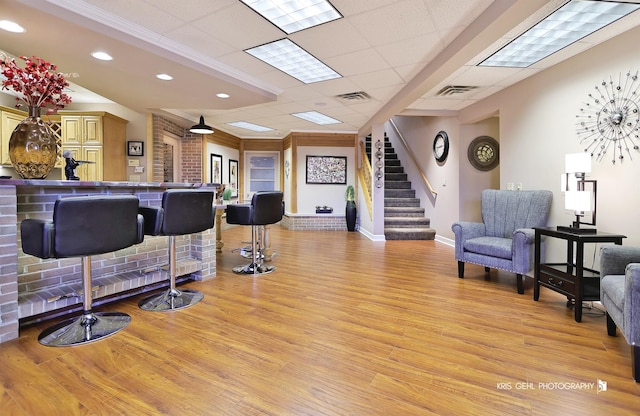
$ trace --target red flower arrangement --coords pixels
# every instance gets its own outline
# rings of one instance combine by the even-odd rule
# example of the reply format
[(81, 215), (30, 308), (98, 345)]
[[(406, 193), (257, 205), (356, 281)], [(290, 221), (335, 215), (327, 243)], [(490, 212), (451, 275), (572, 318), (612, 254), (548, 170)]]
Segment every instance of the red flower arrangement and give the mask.
[(21, 68), (16, 64), (15, 59), (0, 54), (0, 69), (2, 74), (6, 79), (2, 81), (2, 89), (7, 90), (11, 89), (18, 93), (16, 107), (20, 109), (22, 101), (31, 107), (45, 107), (50, 104), (53, 108), (48, 109), (47, 113), (53, 113), (71, 103), (71, 97), (62, 92), (69, 84), (61, 73), (56, 73), (57, 66), (35, 56), (31, 58), (20, 56), (25, 62), (25, 67)]

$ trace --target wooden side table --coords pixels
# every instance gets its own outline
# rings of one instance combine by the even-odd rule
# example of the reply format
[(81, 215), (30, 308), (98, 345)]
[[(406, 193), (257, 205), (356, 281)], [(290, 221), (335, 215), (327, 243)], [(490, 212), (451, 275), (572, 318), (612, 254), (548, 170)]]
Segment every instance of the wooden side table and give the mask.
[[(554, 227), (535, 228), (534, 287), (534, 301), (539, 301), (540, 287), (543, 286), (562, 294), (566, 295), (569, 301), (574, 300), (575, 321), (580, 323), (582, 316), (582, 302), (600, 300), (600, 277), (598, 271), (584, 267), (584, 245), (588, 243), (613, 243), (621, 246), (624, 235), (600, 232), (592, 233), (574, 233), (570, 231), (558, 230)], [(541, 251), (540, 247), (542, 236), (562, 239), (567, 242), (567, 250), (566, 263), (541, 263)], [(573, 259), (574, 255), (574, 245), (575, 247), (575, 264)]]

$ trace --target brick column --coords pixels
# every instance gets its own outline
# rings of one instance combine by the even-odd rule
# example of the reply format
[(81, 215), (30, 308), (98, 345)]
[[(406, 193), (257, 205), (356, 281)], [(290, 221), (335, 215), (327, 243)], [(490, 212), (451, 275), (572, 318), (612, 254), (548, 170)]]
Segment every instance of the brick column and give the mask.
[(0, 186), (0, 343), (17, 338), (19, 334), (18, 311), (18, 300), (17, 267), (18, 258), (17, 237), (17, 205), (16, 188), (12, 186)]

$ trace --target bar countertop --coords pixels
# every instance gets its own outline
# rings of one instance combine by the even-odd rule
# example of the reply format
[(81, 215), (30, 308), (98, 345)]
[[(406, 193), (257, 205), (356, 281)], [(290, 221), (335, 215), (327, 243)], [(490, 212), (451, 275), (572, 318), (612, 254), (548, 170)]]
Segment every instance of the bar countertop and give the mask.
[(51, 188), (62, 187), (97, 188), (192, 188), (211, 187), (216, 188), (220, 184), (206, 183), (191, 183), (169, 182), (141, 182), (111, 181), (83, 181), (59, 180), (25, 179), (13, 179), (0, 179), (0, 185), (26, 186), (45, 187)]

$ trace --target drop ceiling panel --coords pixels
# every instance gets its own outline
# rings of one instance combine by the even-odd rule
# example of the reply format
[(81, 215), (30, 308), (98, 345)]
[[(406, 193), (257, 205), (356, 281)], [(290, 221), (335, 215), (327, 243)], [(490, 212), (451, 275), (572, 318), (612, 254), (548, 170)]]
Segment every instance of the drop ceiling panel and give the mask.
[(215, 13), (203, 17), (192, 23), (200, 30), (231, 45), (235, 48), (242, 50), (274, 41), (286, 37), (283, 32), (246, 6), (237, 0), (237, 4), (222, 9)]
[(366, 92), (380, 87), (401, 85), (403, 82), (402, 78), (392, 69), (385, 69), (385, 70), (370, 72), (351, 76), (350, 79), (363, 90)]
[(404, 39), (416, 37), (428, 33), (437, 31), (436, 30), (430, 17), (422, 0), (405, 0), (401, 2), (394, 2), (385, 7), (383, 7), (357, 15), (350, 19), (372, 46), (376, 46), (399, 42)]
[(326, 64), (343, 76), (348, 76), (388, 69), (389, 65), (379, 54), (372, 50), (363, 50), (350, 53), (344, 55), (328, 58), (325, 61)]
[[(202, 17), (216, 12), (227, 7), (236, 6), (238, 2), (237, 0), (191, 0), (179, 2), (179, 7), (176, 7), (176, 0), (143, 0), (146, 2), (174, 16), (175, 18), (189, 22), (197, 20)], [(99, 6), (106, 2), (103, 0), (92, 0)], [(132, 4), (130, 0), (125, 1), (125, 3)]]
[(357, 51), (369, 49), (370, 45), (367, 41), (354, 26), (350, 23), (348, 19), (340, 19), (319, 26), (315, 28), (294, 33), (289, 36), (290, 39), (319, 59), (325, 59), (329, 57), (338, 56)]
[(374, 49), (388, 62), (390, 66), (395, 67), (420, 64), (424, 66), (428, 59), (433, 57), (446, 46), (440, 42), (440, 36), (434, 33), (431, 33), (420, 36), (406, 39), (402, 41), (379, 46)]

